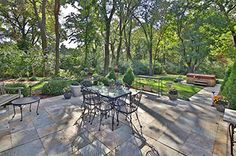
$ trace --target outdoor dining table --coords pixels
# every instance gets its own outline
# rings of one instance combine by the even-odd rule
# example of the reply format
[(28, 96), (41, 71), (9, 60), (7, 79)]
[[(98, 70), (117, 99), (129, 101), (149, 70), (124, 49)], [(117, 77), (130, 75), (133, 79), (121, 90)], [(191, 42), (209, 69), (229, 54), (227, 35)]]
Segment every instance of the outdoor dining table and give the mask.
[(112, 101), (114, 101), (119, 98), (123, 96), (125, 96), (131, 94), (132, 94), (132, 92), (124, 87), (114, 87), (114, 88), (106, 86), (92, 86), (90, 87), (86, 87), (90, 90), (94, 91), (98, 93), (103, 97), (107, 98)]
[(229, 123), (229, 129), (228, 127), (229, 132), (231, 147), (231, 155), (234, 155), (233, 150), (234, 143), (236, 143), (236, 141), (234, 139), (234, 130), (236, 127), (236, 111), (231, 109), (225, 109), (223, 120)]
[[(87, 89), (94, 91), (98, 93), (103, 97), (108, 99), (113, 106), (114, 108), (115, 103), (118, 98), (123, 97), (129, 95), (129, 97), (131, 102), (131, 98), (132, 92), (124, 87), (120, 86), (122, 87), (114, 87), (114, 88), (106, 86), (90, 86), (92, 87), (87, 87)], [(114, 125), (114, 114), (113, 112), (112, 119), (112, 129), (115, 127), (113, 127)]]

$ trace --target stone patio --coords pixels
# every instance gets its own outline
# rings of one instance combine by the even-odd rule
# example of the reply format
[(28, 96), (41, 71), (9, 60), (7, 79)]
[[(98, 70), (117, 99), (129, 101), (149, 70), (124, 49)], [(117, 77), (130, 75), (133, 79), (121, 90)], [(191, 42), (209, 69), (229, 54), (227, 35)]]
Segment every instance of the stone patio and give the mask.
[[(0, 155), (18, 156), (63, 155), (132, 155), (146, 155), (147, 152), (151, 151), (151, 147), (155, 148), (161, 156), (178, 156), (182, 155), (211, 156), (226, 156), (229, 152), (227, 129), (227, 123), (222, 121), (222, 114), (216, 111), (215, 107), (211, 107), (211, 90), (219, 92), (219, 85), (213, 88), (207, 87), (191, 98), (191, 101), (185, 101), (179, 100), (175, 102), (170, 102), (164, 97), (160, 98), (153, 94), (149, 93), (144, 94), (139, 110), (139, 117), (143, 126), (142, 131), (143, 135), (137, 134), (133, 134), (124, 117), (120, 116), (121, 122), (119, 126), (115, 126), (114, 132), (111, 129), (111, 118), (104, 120), (100, 131), (98, 131), (98, 118), (96, 117), (92, 125), (85, 121), (78, 120), (82, 112), (81, 105), (82, 101), (82, 97), (78, 97), (68, 100), (64, 100), (62, 96), (59, 96), (41, 100), (39, 112), (38, 116), (34, 111), (37, 105), (32, 105), (33, 111), (29, 113), (28, 106), (23, 109), (23, 121), (20, 123), (20, 114), (18, 109), (17, 114), (13, 120), (11, 119), (13, 114), (12, 107), (7, 107), (7, 111), (0, 114)], [(139, 133), (141, 133), (137, 120), (133, 121)]]

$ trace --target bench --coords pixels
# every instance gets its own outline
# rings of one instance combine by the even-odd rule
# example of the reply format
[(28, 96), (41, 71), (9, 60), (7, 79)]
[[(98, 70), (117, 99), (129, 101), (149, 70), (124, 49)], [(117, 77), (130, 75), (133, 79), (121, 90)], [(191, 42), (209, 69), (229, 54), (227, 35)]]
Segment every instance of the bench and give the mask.
[(208, 82), (204, 81), (195, 80), (193, 83), (194, 84), (204, 86), (208, 86)]
[[(0, 106), (4, 106), (14, 100), (21, 97), (21, 89), (24, 89), (21, 87), (5, 87), (4, 83), (0, 83)], [(12, 94), (8, 92), (11, 90), (18, 90), (18, 94)]]
[(192, 84), (200, 85), (204, 86), (208, 86), (212, 87), (216, 85), (216, 76), (214, 75), (199, 74), (193, 73), (189, 73), (185, 76), (187, 76), (187, 83)]

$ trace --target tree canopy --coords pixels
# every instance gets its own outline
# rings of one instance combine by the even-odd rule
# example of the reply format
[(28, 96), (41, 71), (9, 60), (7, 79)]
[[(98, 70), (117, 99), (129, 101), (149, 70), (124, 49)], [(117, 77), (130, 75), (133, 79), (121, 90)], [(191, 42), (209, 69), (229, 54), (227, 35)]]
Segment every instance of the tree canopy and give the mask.
[(67, 71), (73, 75), (79, 76), (84, 69), (92, 69), (99, 73), (106, 75), (112, 69), (118, 67), (119, 71), (124, 73), (131, 66), (135, 74), (147, 74), (151, 75), (164, 73), (185, 74), (188, 72), (195, 72), (211, 74), (215, 74), (219, 77), (224, 77), (224, 73), (229, 66), (231, 66), (235, 58), (236, 50), (236, 0), (215, 0), (211, 1), (195, 0), (191, 1), (185, 0), (100, 0), (65, 0), (61, 1), (57, 0), (1, 0), (0, 5), (0, 48), (1, 60), (0, 65), (1, 77), (11, 77), (22, 76), (37, 76), (58, 75), (62, 71)]

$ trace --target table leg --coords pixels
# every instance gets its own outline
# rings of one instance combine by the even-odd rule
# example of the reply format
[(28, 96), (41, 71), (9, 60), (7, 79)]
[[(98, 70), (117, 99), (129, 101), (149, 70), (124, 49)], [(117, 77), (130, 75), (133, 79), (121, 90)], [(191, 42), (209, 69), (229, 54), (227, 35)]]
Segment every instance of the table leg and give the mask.
[(15, 106), (13, 104), (13, 109), (14, 113), (12, 117), (12, 120), (14, 118), (16, 113), (15, 110)]
[(21, 121), (23, 120), (22, 113), (22, 106), (20, 106), (21, 118), (20, 122)]
[(37, 110), (36, 111), (37, 115), (39, 115), (38, 111), (40, 100), (38, 101)]
[(112, 132), (114, 129), (114, 109), (112, 112)]
[(30, 105), (30, 113), (31, 111), (31, 103)]
[(119, 126), (119, 113), (120, 112), (116, 111), (117, 122), (117, 126)]

